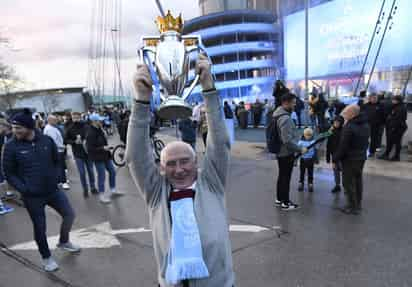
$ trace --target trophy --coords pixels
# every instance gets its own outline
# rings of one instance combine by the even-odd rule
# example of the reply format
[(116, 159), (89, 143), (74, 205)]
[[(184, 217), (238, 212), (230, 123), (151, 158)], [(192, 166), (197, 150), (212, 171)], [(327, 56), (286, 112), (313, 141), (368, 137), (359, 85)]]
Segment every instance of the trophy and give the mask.
[(146, 62), (150, 70), (155, 72), (158, 78), (163, 91), (160, 95), (162, 101), (158, 109), (158, 114), (161, 118), (171, 120), (192, 117), (192, 107), (184, 101), (192, 92), (199, 81), (199, 75), (196, 75), (193, 81), (185, 92), (185, 87), (188, 79), (190, 60), (190, 53), (194, 51), (205, 51), (202, 47), (200, 36), (184, 36), (180, 34), (183, 26), (181, 15), (175, 18), (171, 15), (170, 10), (165, 17), (158, 17), (156, 22), (160, 32), (160, 36), (146, 36), (142, 37), (143, 47), (139, 49), (139, 55), (142, 62)]

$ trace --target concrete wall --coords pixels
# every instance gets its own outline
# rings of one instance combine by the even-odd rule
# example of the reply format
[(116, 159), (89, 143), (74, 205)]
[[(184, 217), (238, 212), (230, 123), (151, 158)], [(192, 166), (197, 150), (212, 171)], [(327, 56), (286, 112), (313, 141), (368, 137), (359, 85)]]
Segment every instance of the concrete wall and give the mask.
[(47, 112), (45, 113), (54, 112), (68, 110), (82, 112), (86, 112), (86, 105), (84, 97), (81, 93), (58, 93), (54, 94), (49, 94), (30, 96), (24, 96), (23, 98), (19, 98), (13, 108), (19, 108), (28, 107), (36, 109), (37, 112)]

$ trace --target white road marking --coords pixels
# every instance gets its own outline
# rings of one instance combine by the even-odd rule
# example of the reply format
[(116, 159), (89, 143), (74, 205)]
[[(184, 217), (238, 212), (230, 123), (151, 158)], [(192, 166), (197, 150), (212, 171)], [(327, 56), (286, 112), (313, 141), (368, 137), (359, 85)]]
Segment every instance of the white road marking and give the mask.
[[(110, 222), (103, 222), (103, 223), (80, 229), (74, 230), (70, 233), (70, 241), (84, 249), (103, 249), (118, 246), (122, 246), (116, 235), (124, 234), (143, 233), (151, 232), (151, 230), (143, 227), (139, 228), (113, 230), (111, 226)], [(235, 232), (245, 232), (256, 233), (271, 230), (271, 229), (265, 227), (254, 225), (230, 225), (230, 231)], [(33, 240), (28, 242), (21, 243), (8, 247), (12, 250), (37, 250), (37, 245)], [(55, 250), (58, 242), (59, 236), (52, 236), (47, 238), (50, 249)], [(281, 227), (274, 226), (273, 229), (277, 229)]]

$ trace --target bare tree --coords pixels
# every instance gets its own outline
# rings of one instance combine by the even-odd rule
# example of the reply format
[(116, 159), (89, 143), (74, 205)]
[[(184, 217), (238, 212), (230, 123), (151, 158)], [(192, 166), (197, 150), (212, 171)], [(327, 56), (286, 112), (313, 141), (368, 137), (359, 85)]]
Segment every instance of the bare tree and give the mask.
[(15, 95), (11, 94), (23, 83), (22, 79), (18, 76), (13, 67), (8, 66), (0, 62), (0, 95), (1, 99), (0, 104), (0, 108), (6, 109), (10, 109), (14, 106), (15, 100)]
[(55, 112), (57, 107), (59, 106), (59, 99), (58, 95), (52, 94), (47, 94), (47, 93), (42, 96), (42, 100), (44, 111), (47, 115), (48, 114)]

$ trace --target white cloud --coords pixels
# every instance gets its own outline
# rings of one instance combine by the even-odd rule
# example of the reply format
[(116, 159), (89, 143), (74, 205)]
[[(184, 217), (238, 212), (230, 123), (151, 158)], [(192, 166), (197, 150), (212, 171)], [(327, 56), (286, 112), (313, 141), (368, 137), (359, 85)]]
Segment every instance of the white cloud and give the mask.
[[(97, 4), (98, 0), (38, 0), (29, 4), (27, 0), (1, 0), (0, 18), (3, 20), (0, 26), (3, 35), (9, 37), (14, 48), (18, 49), (17, 53), (2, 49), (3, 61), (15, 66), (17, 71), (30, 83), (33, 88), (43, 88), (63, 86), (85, 85), (87, 78), (88, 57), (90, 38), (90, 27), (93, 3)], [(137, 48), (140, 46), (140, 37), (144, 35), (154, 35), (158, 34), (154, 21), (158, 13), (154, 0), (148, 1), (122, 0), (122, 52), (123, 82), (129, 81), (133, 72)], [(181, 12), (185, 20), (198, 16), (198, 7), (197, 0), (181, 0), (177, 1), (163, 0), (163, 6), (167, 11), (168, 7), (175, 14)]]

